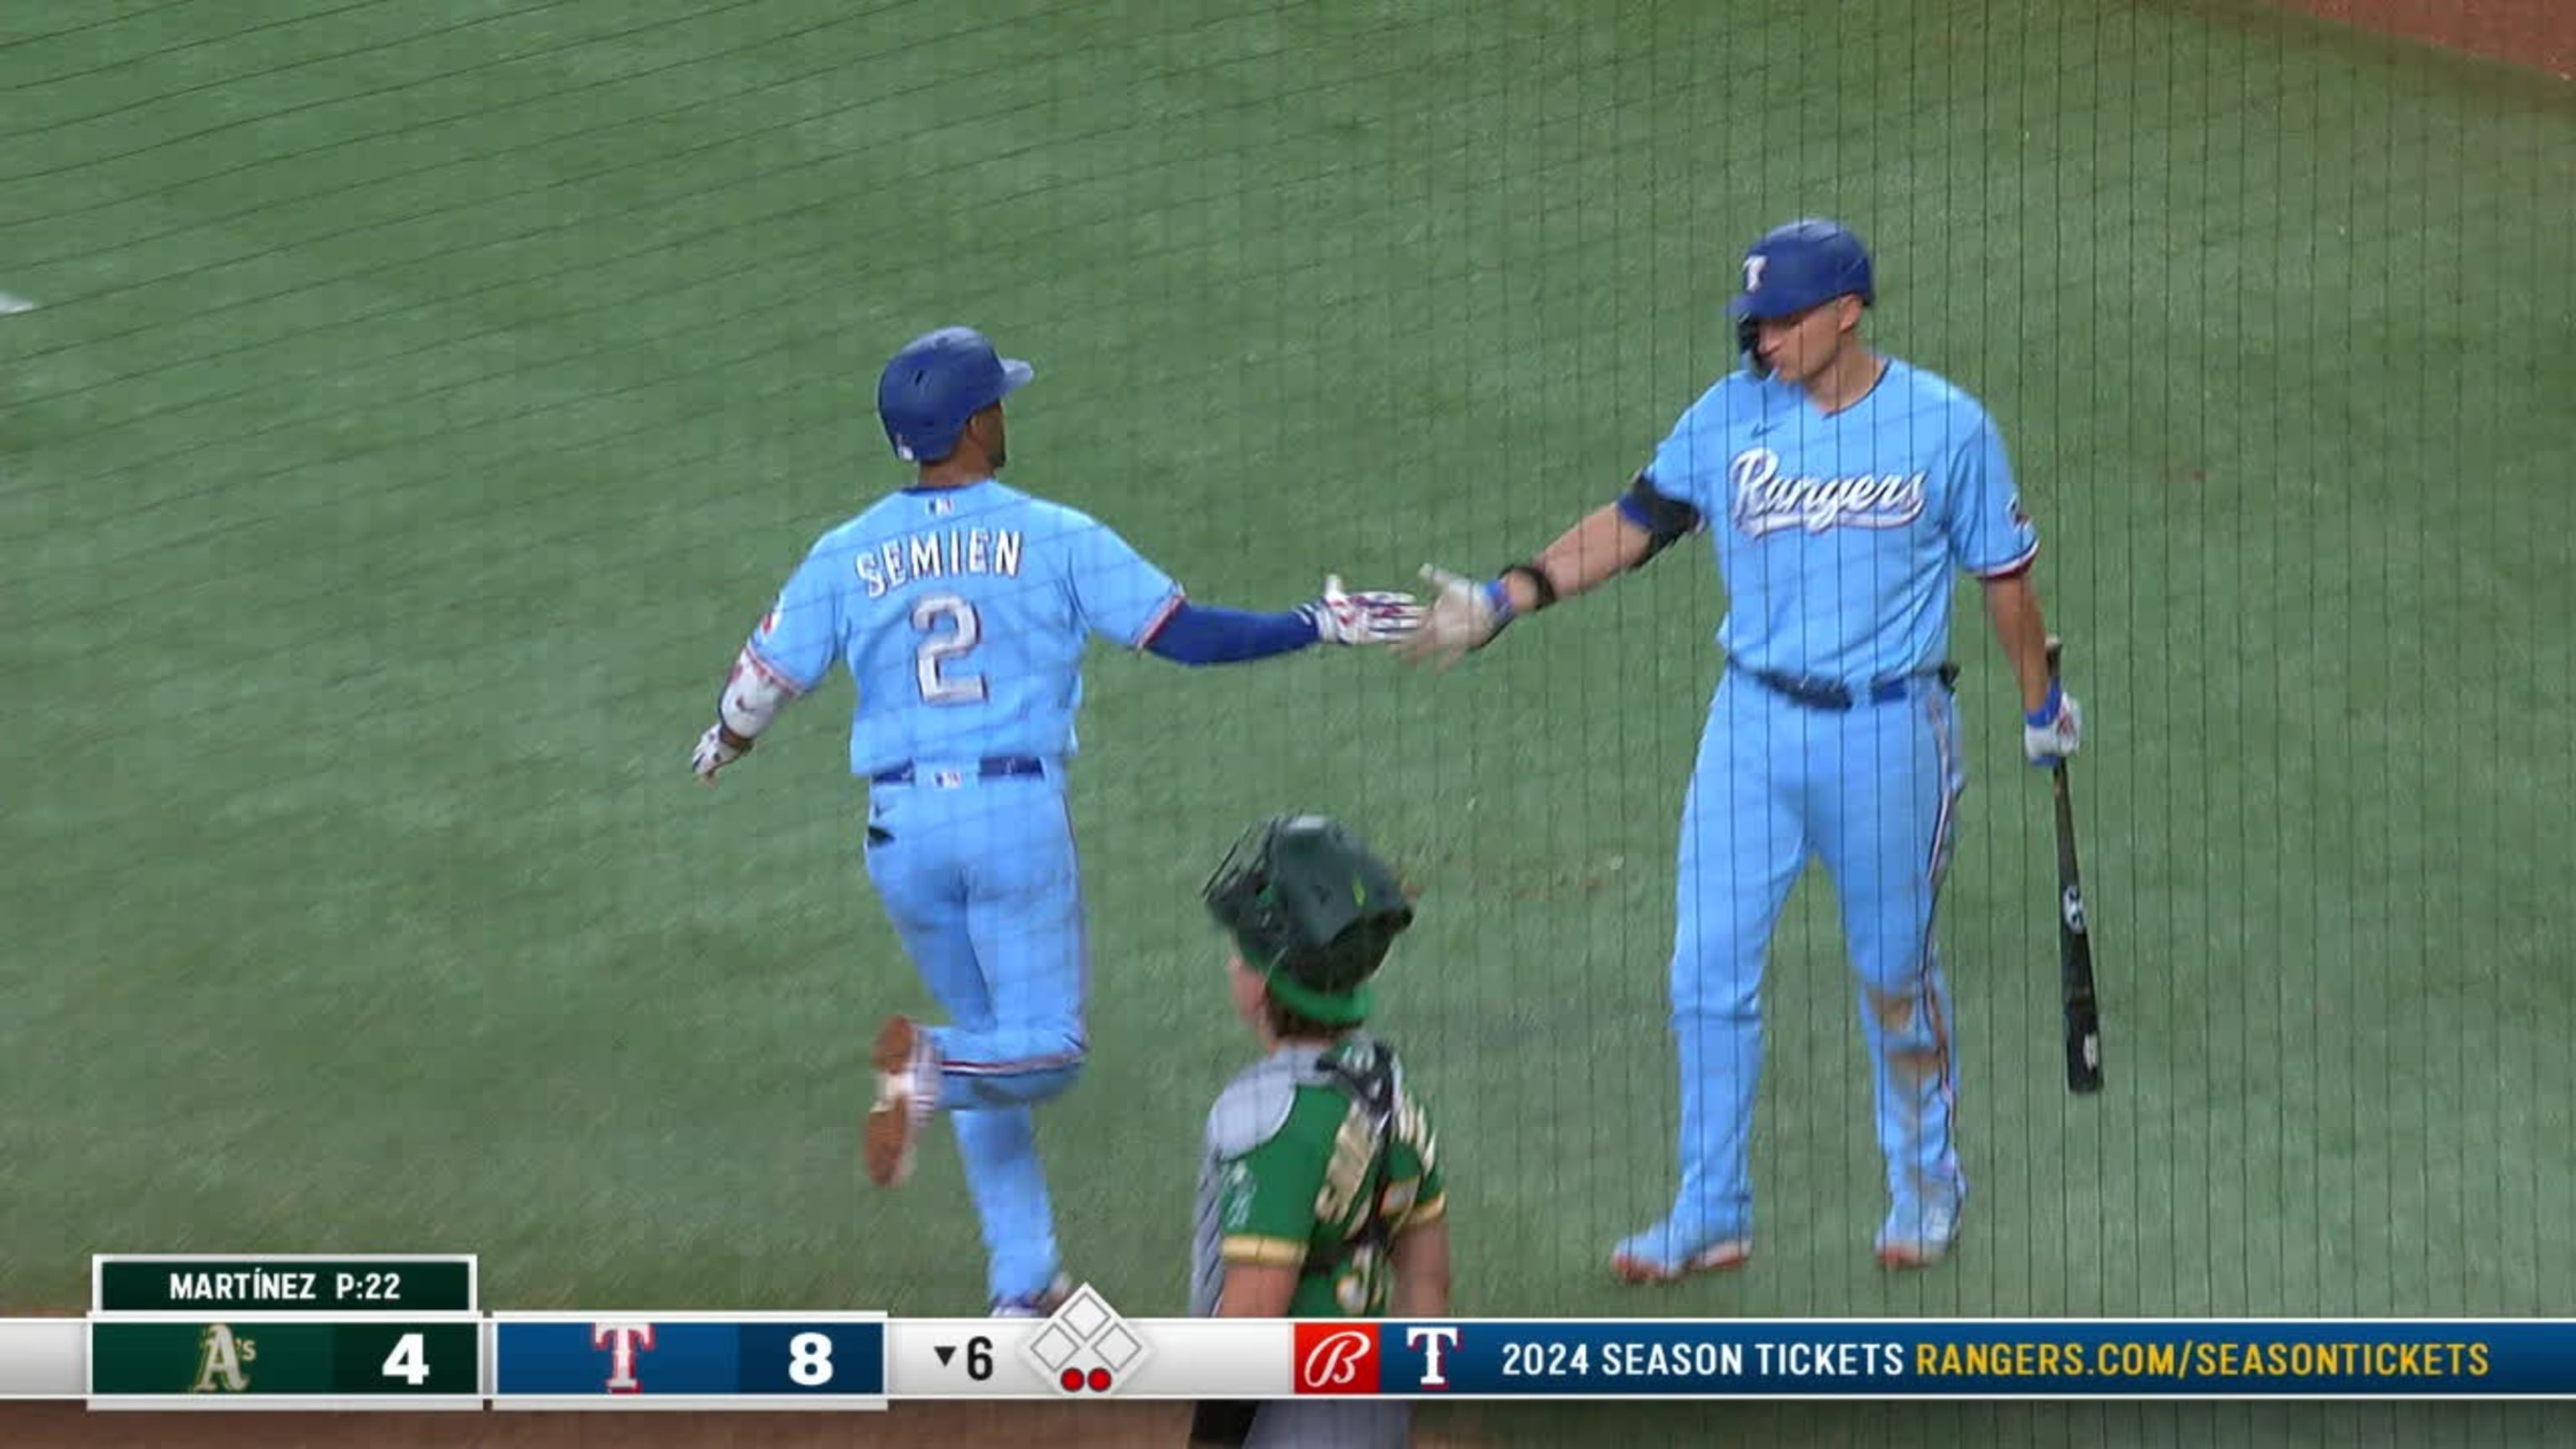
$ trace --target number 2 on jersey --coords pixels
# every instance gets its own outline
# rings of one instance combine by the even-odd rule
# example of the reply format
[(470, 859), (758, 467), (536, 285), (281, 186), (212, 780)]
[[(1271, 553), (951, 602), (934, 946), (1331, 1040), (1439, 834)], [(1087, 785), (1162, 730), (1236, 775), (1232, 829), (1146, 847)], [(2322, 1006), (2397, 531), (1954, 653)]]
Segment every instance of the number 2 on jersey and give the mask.
[[(971, 652), (981, 640), (980, 616), (970, 602), (954, 594), (937, 594), (924, 597), (912, 607), (911, 624), (925, 636), (917, 651), (916, 676), (921, 700), (931, 705), (959, 705), (981, 703), (987, 699), (987, 684), (981, 676), (970, 674), (949, 675), (946, 664)], [(952, 626), (943, 632), (943, 621)]]

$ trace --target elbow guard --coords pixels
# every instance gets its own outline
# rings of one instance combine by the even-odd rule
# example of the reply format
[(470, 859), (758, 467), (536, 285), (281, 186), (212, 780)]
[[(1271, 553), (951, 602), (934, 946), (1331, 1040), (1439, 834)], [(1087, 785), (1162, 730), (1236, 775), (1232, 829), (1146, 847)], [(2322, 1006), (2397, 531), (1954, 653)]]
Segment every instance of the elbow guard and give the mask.
[(1683, 537), (1700, 529), (1704, 525), (1700, 513), (1691, 505), (1671, 499), (1656, 489), (1645, 471), (1640, 471), (1619, 503), (1623, 516), (1650, 534), (1648, 549), (1640, 563), (1649, 560)]
[(749, 646), (742, 650), (720, 696), (719, 719), (725, 730), (748, 741), (766, 729), (784, 708), (798, 697), (801, 692), (760, 659)]

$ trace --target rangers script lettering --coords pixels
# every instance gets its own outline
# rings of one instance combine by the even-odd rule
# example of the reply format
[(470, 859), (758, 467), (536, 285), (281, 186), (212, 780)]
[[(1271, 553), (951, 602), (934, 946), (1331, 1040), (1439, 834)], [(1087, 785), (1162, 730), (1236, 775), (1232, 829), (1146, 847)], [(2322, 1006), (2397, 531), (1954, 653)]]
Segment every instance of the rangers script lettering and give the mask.
[(1295, 1348), (1297, 1355), (1296, 1393), (1305, 1394), (1374, 1394), (1379, 1391), (1380, 1373), (1374, 1329), (1330, 1322), (1300, 1322), (1295, 1325)]
[(1780, 476), (1780, 456), (1774, 450), (1756, 447), (1737, 454), (1730, 467), (1734, 523), (1747, 536), (1757, 538), (1783, 529), (1802, 528), (1817, 535), (1839, 525), (1876, 529), (1902, 529), (1920, 517), (1925, 507), (1928, 474), (1920, 471), (1909, 474), (1863, 474), (1845, 477)]

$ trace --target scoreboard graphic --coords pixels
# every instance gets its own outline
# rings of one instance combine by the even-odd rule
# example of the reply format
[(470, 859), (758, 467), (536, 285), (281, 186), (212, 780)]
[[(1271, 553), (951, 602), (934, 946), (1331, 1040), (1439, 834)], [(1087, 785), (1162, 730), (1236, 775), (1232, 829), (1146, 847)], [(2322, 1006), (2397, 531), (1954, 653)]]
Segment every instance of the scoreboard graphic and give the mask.
[(479, 1309), (476, 1259), (466, 1255), (409, 1257), (313, 1256), (103, 1255), (93, 1259), (93, 1299), (86, 1332), (81, 1394), (97, 1409), (480, 1409), (485, 1401), (485, 1321)]
[(882, 1410), (907, 1400), (1261, 1400), (1340, 1396), (1409, 1399), (2576, 1399), (2576, 1320), (1290, 1320), (1129, 1318), (1087, 1283), (1046, 1319), (897, 1318), (869, 1309), (721, 1312), (643, 1308), (530, 1312), (486, 1309), (472, 1255), (99, 1256), (89, 1313), (81, 1318), (0, 1319), (0, 1400), (81, 1400), (94, 1410)]
[(494, 1314), (492, 1405), (502, 1409), (670, 1408), (674, 1409), (749, 1408), (884, 1409), (884, 1314), (613, 1312)]

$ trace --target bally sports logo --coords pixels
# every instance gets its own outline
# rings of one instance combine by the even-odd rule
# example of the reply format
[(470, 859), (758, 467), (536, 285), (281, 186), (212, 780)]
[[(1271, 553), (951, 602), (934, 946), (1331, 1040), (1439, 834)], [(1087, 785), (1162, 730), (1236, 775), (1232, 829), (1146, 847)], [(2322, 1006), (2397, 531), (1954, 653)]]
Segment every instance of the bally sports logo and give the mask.
[(1462, 1331), (1455, 1325), (1404, 1325), (1403, 1347), (1421, 1355), (1421, 1367), (1414, 1385), (1385, 1383), (1381, 1334), (1385, 1326), (1376, 1322), (1298, 1321), (1294, 1326), (1295, 1373), (1294, 1392), (1300, 1395), (1372, 1395), (1384, 1392), (1442, 1391), (1451, 1387), (1445, 1371), (1445, 1356), (1458, 1345)]
[(1374, 1323), (1318, 1322), (1299, 1321), (1293, 1326), (1296, 1361), (1294, 1388), (1299, 1395), (1366, 1395), (1379, 1393), (1382, 1357), (1378, 1350), (1377, 1327)]

